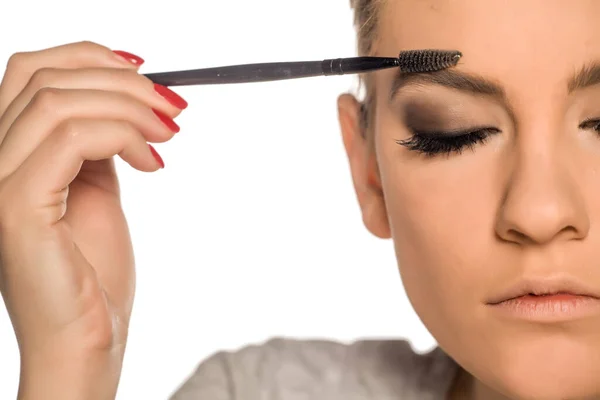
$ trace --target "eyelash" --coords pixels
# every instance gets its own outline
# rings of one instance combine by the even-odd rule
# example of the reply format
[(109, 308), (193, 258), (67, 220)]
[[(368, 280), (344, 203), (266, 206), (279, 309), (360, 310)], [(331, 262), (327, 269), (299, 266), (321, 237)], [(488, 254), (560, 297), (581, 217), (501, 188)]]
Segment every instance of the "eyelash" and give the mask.
[(597, 132), (600, 133), (600, 119), (592, 119), (584, 121), (580, 124), (579, 128), (582, 129), (592, 129)]
[(442, 132), (428, 133), (415, 131), (410, 139), (397, 140), (396, 143), (405, 147), (412, 151), (431, 157), (441, 154), (450, 155), (454, 153), (461, 154), (466, 148), (471, 150), (477, 145), (484, 144), (490, 136), (501, 132), (498, 128), (487, 127), (461, 132)]
[[(485, 143), (490, 136), (501, 132), (498, 128), (487, 127), (468, 131), (458, 132), (441, 132), (427, 133), (415, 131), (411, 138), (402, 140), (397, 140), (396, 143), (416, 152), (432, 157), (441, 154), (450, 155), (454, 153), (460, 154), (466, 149), (472, 150), (477, 145)], [(579, 129), (591, 129), (600, 134), (600, 119), (590, 119), (581, 123)]]

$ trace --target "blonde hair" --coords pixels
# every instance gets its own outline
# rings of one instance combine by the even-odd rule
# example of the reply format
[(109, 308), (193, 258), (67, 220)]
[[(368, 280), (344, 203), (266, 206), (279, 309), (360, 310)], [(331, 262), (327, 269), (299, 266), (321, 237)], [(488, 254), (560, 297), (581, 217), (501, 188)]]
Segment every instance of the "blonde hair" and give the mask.
[[(357, 33), (358, 52), (360, 56), (371, 56), (375, 54), (378, 34), (379, 21), (382, 5), (385, 0), (350, 0), (350, 4), (354, 11), (354, 23)], [(373, 111), (375, 104), (374, 84), (368, 74), (360, 76), (360, 84), (365, 90), (365, 98), (362, 107), (362, 115), (361, 122), (363, 135), (366, 135), (372, 125)], [(368, 135), (369, 139), (373, 135)]]
[(379, 17), (379, 11), (384, 0), (350, 0), (350, 4), (354, 11), (354, 23), (357, 30), (358, 38), (358, 51), (360, 55), (373, 55), (375, 42), (377, 37), (377, 29)]

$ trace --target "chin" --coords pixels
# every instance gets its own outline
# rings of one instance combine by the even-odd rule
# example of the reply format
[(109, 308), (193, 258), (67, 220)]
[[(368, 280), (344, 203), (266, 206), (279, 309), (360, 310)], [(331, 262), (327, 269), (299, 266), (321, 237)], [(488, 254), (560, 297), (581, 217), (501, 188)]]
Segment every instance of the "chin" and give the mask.
[(600, 393), (598, 390), (597, 383), (593, 383), (589, 381), (584, 382), (580, 379), (563, 379), (559, 382), (550, 377), (544, 377), (541, 379), (533, 379), (527, 382), (513, 381), (504, 382), (503, 386), (496, 390), (510, 399), (515, 400), (596, 400), (600, 399)]
[(481, 370), (480, 380), (484, 382), (489, 382), (489, 386), (515, 400), (587, 400), (600, 399), (600, 351), (598, 342), (591, 343), (564, 337), (556, 338), (538, 337), (530, 341), (520, 341), (514, 337), (502, 346), (498, 346), (495, 354), (491, 354), (487, 362), (486, 370)]

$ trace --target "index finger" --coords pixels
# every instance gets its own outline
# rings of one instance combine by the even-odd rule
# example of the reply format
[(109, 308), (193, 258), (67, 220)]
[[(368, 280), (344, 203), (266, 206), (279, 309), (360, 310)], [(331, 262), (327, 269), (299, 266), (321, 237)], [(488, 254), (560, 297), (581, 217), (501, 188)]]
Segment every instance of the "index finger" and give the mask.
[(116, 52), (105, 46), (90, 41), (83, 41), (36, 51), (17, 53), (10, 57), (4, 76), (0, 85), (0, 116), (3, 114), (13, 100), (23, 89), (36, 71), (42, 68), (54, 68), (69, 69), (99, 67), (136, 69), (140, 67), (143, 62), (142, 58), (120, 51)]

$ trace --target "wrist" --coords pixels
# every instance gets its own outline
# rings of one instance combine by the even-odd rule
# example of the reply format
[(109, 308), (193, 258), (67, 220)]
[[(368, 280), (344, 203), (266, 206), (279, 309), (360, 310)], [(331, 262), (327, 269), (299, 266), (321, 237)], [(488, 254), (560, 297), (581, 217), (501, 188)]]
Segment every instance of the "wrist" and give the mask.
[(120, 349), (75, 352), (71, 350), (54, 349), (53, 351), (22, 355), (18, 400), (36, 400), (42, 398), (48, 400), (111, 400), (115, 399), (121, 372), (124, 352)]

